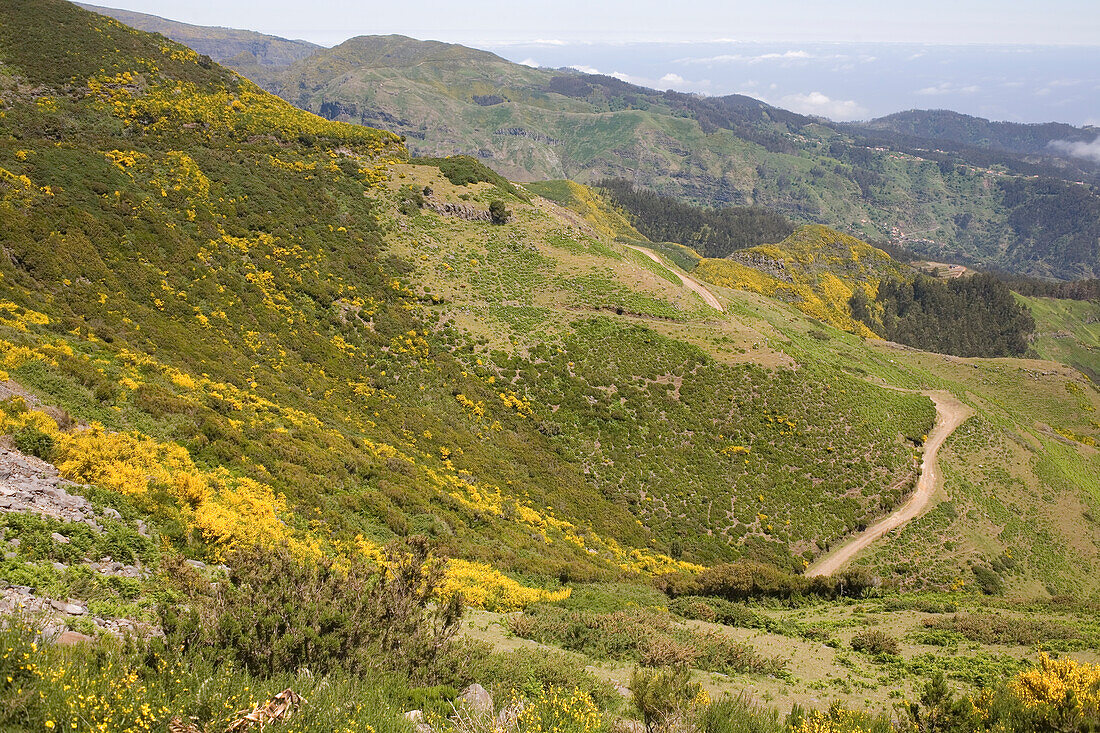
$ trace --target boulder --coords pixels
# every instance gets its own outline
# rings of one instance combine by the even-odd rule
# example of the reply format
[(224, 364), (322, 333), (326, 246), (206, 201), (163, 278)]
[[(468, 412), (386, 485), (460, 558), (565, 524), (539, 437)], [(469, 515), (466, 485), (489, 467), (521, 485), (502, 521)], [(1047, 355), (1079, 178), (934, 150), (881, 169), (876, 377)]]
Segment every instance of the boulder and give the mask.
[(483, 716), (492, 717), (494, 713), (494, 702), (492, 696), (484, 687), (477, 683), (473, 683), (462, 691), (458, 699), (460, 703), (465, 704), (468, 709), (473, 713)]
[(70, 645), (95, 641), (93, 637), (71, 630), (64, 630), (56, 639), (56, 643), (60, 645)]
[(50, 604), (54, 609), (71, 615), (78, 616), (86, 614), (87, 610), (81, 605), (73, 603), (68, 603), (55, 600), (51, 600)]

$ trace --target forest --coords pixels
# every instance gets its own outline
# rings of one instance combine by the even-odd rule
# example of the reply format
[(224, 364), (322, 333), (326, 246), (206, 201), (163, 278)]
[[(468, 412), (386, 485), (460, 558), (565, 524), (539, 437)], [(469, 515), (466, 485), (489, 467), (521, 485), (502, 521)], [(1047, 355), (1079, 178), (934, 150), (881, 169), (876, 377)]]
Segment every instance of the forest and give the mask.
[(1026, 308), (1016, 303), (1008, 286), (992, 275), (980, 274), (945, 282), (921, 275), (911, 282), (886, 280), (881, 284), (873, 305), (862, 290), (857, 289), (849, 302), (853, 316), (887, 339), (926, 350), (962, 356), (1022, 356), (1028, 349), (1028, 336), (1035, 328), (1034, 320)]
[(605, 179), (597, 184), (615, 203), (627, 212), (636, 228), (649, 239), (658, 242), (671, 241), (690, 246), (706, 257), (722, 258), (737, 250), (781, 241), (792, 234), (795, 228), (784, 216), (763, 207), (725, 207), (706, 209), (648, 191), (636, 189), (630, 182), (623, 179)]

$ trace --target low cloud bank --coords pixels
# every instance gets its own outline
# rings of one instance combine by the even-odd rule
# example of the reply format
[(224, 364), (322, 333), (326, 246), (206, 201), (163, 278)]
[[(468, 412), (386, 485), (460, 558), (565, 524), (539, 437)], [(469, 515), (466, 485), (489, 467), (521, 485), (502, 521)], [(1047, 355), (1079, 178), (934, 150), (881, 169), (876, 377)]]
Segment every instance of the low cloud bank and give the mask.
[(1089, 160), (1096, 163), (1100, 163), (1100, 136), (1090, 142), (1076, 141), (1054, 141), (1050, 143), (1050, 147), (1059, 152), (1074, 157)]

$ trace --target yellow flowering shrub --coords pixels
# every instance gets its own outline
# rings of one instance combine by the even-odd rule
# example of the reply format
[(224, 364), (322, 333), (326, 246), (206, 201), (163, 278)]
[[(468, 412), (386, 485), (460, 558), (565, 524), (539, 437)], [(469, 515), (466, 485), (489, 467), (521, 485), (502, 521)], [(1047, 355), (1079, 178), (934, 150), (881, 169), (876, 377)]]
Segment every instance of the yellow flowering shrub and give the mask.
[(535, 602), (564, 600), (570, 595), (571, 589), (552, 591), (526, 587), (499, 572), (487, 564), (457, 559), (452, 559), (448, 561), (441, 593), (446, 598), (460, 592), (468, 605), (491, 611), (507, 612), (522, 610)]
[(815, 710), (808, 712), (798, 725), (791, 727), (791, 733), (870, 733), (870, 728), (866, 726), (867, 716), (862, 713), (845, 709), (835, 705), (825, 712)]
[(1040, 653), (1038, 667), (1018, 674), (1011, 683), (1012, 692), (1030, 709), (1048, 706), (1062, 714), (1069, 714), (1093, 717), (1100, 715), (1100, 665), (1079, 662), (1071, 658), (1054, 659), (1045, 653)]
[(534, 699), (526, 701), (523, 708), (516, 721), (516, 733), (594, 733), (602, 728), (601, 714), (590, 696), (579, 689), (563, 690), (552, 685), (542, 690)]

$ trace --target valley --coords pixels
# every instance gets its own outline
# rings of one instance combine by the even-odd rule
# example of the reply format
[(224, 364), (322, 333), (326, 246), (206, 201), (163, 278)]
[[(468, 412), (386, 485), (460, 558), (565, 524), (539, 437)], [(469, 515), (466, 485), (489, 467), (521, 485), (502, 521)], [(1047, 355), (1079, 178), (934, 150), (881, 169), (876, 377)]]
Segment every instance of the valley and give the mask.
[[(847, 158), (862, 144), (821, 123), (741, 100), (692, 100), (516, 65), (464, 47), (377, 36), (321, 51), (271, 37), (218, 36), (271, 87), (301, 78), (297, 108), (189, 47), (59, 0), (0, 0), (0, 634), (0, 730), (367, 731), (374, 733), (619, 733), (858, 732), (942, 730), (1088, 730), (1100, 699), (1100, 474), (1095, 301), (1017, 294), (980, 272), (928, 286), (907, 262), (863, 239), (892, 207), (858, 197)], [(981, 227), (1009, 216), (970, 174), (881, 150), (887, 185), (921, 179), (937, 232), (975, 200), (989, 205)], [(613, 188), (582, 184), (623, 173), (694, 201), (764, 203), (784, 211), (654, 209), (648, 218), (617, 202)], [(1055, 257), (1032, 250), (1026, 272), (1090, 274), (1090, 252)], [(881, 338), (897, 324), (979, 355), (936, 353)], [(453, 156), (477, 133), (517, 126), (493, 156)], [(391, 106), (363, 107), (350, 125), (351, 91), (328, 86), (337, 77)], [(683, 177), (665, 169), (684, 140), (700, 142)], [(700, 238), (665, 242), (642, 231), (683, 231), (697, 214)], [(764, 239), (720, 250), (719, 235), (751, 230)], [(726, 104), (765, 121), (724, 127)], [(690, 175), (726, 165), (706, 191)], [(639, 97), (612, 111), (605, 90)], [(966, 321), (967, 340), (935, 332)], [(799, 170), (806, 185), (767, 187)], [(832, 172), (813, 169), (834, 142)], [(365, 68), (384, 83), (358, 86)], [(1020, 335), (1018, 352), (997, 351)]]

